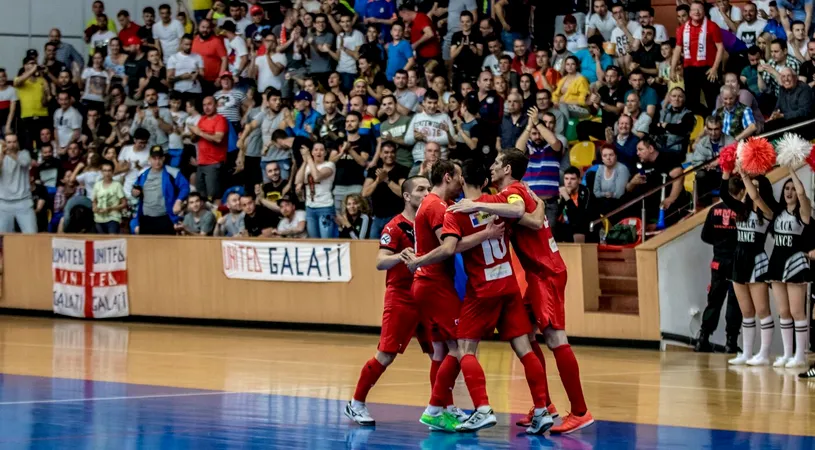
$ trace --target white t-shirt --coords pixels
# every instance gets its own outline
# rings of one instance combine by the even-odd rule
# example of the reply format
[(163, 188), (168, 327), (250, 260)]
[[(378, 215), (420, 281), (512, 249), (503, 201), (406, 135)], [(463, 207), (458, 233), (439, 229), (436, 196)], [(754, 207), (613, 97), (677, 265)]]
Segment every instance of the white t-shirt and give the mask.
[(184, 26), (177, 20), (173, 19), (169, 24), (165, 25), (163, 22), (159, 21), (153, 25), (152, 30), (153, 38), (159, 41), (162, 47), (164, 64), (166, 64), (171, 57), (178, 52), (178, 48), (181, 40), (185, 33)]
[(149, 149), (145, 147), (143, 150), (136, 152), (133, 145), (129, 145), (122, 148), (118, 158), (118, 162), (126, 162), (130, 163), (130, 168), (125, 174), (123, 186), (126, 197), (132, 200), (132, 188), (141, 171), (148, 167), (149, 155)]
[[(198, 71), (199, 77), (203, 75), (204, 65), (203, 60), (199, 54), (191, 53), (188, 55), (181, 52), (177, 52), (170, 57), (167, 63), (167, 71), (174, 70), (176, 77)], [(173, 87), (174, 91), (190, 93), (202, 93), (200, 82), (196, 80), (185, 79), (176, 81)]]
[(587, 39), (585, 35), (581, 33), (576, 32), (571, 35), (566, 35), (567, 43), (567, 50), (573, 53), (588, 46)]
[(343, 33), (337, 36), (336, 45), (340, 53), (340, 58), (336, 70), (337, 72), (342, 73), (357, 74), (357, 63), (355, 59), (340, 49), (340, 41), (343, 35), (342, 46), (350, 50), (358, 50), (365, 42), (363, 34), (357, 30), (353, 30), (350, 35)]
[[(170, 111), (173, 119), (173, 122), (178, 129), (184, 129), (186, 120), (188, 118), (188, 114), (184, 111), (180, 111), (176, 112)], [(169, 148), (174, 150), (183, 149), (183, 142), (180, 134), (174, 131), (173, 133), (169, 135)]]
[[(291, 230), (296, 229), (298, 224), (306, 222), (306, 212), (302, 210), (295, 211), (293, 219), (289, 219), (285, 217), (282, 217), (279, 222), (277, 228), (278, 231), (287, 231)], [(298, 234), (288, 235), (285, 237), (294, 238), (304, 238), (308, 237), (305, 229), (303, 232)]]
[(230, 21), (236, 24), (236, 34), (241, 36), (245, 36), (245, 31), (248, 26), (252, 24), (251, 18), (245, 17), (237, 21), (228, 16), (218, 19), (217, 24), (220, 28), (226, 21)]
[[(190, 126), (197, 126), (202, 116), (202, 115), (198, 114), (197, 116), (189, 116), (184, 120), (183, 125), (184, 125), (183, 134), (190, 135)], [(193, 144), (196, 145), (197, 149), (197, 144)]]
[[(612, 32), (610, 41), (616, 44), (616, 52), (618, 57), (622, 57), (627, 54), (626, 47), (631, 45), (632, 43), (628, 42), (628, 38), (624, 31), (617, 27)], [(641, 39), (642, 29), (638, 22), (629, 21), (626, 27), (635, 39)]]
[[(808, 39), (803, 42), (801, 47), (799, 47), (799, 50), (801, 54), (804, 58), (808, 58), (808, 43), (810, 42)], [(795, 55), (793, 46), (788, 42), (788, 54), (794, 58), (796, 57)]]
[(56, 110), (54, 114), (54, 127), (56, 131), (58, 144), (61, 149), (67, 147), (71, 140), (73, 132), (76, 130), (81, 130), (83, 121), (81, 114), (74, 107), (70, 107), (67, 111), (62, 110), (61, 108)]
[[(225, 44), (229, 67), (229, 71), (234, 75), (242, 75), (238, 72), (240, 65), (240, 60), (242, 56), (248, 56), (248, 50), (245, 39), (240, 35), (235, 35), (237, 36), (230, 41), (225, 39), (224, 42)], [(246, 66), (248, 69), (248, 60)]]
[(330, 168), (332, 172), (331, 175), (323, 179), (318, 183), (313, 184), (314, 193), (309, 192), (312, 184), (310, 181), (310, 167), (306, 166), (305, 170), (306, 186), (306, 206), (312, 208), (332, 207), (334, 204), (332, 189), (336, 172), (336, 168), (333, 162), (327, 161), (317, 165), (317, 169)]
[(104, 101), (107, 91), (107, 87), (110, 81), (110, 75), (106, 70), (98, 71), (91, 67), (86, 67), (83, 71), (81, 77), (85, 82), (85, 91), (82, 97), (83, 100), (102, 102)]
[(661, 24), (653, 24), (656, 33), (655, 40), (656, 43), (661, 44), (669, 40), (669, 36), (665, 27)]
[(746, 46), (750, 47), (751, 46), (756, 45), (758, 36), (760, 36), (764, 29), (767, 23), (765, 20), (757, 19), (751, 25), (745, 21), (740, 23), (736, 34), (738, 38), (744, 42)]
[(106, 31), (96, 33), (91, 36), (90, 43), (91, 47), (95, 49), (99, 47), (107, 47), (108, 42), (113, 38), (117, 37), (117, 35), (109, 30), (104, 30)]
[[(727, 24), (722, 13), (718, 7), (712, 7), (709, 12), (711, 21), (717, 24), (720, 28), (725, 29), (729, 29)], [(732, 21), (737, 22), (742, 20), (741, 9), (734, 5), (731, 8), (730, 17)]]
[(6, 89), (0, 90), (0, 104), (3, 108), (1, 109), (7, 109), (11, 107), (11, 102), (19, 101), (16, 93), (16, 89), (9, 84)]
[(770, 2), (775, 0), (753, 0), (753, 3), (755, 3), (759, 11), (764, 11), (769, 17), (770, 11)]
[(588, 29), (597, 29), (606, 41), (610, 41), (612, 32), (616, 27), (616, 22), (611, 12), (608, 12), (604, 18), (603, 18), (597, 14), (592, 13), (586, 21), (586, 33), (588, 36)]
[[(266, 54), (258, 57), (254, 60), (258, 70), (258, 92), (264, 92), (269, 87), (273, 87), (279, 90), (281, 89), (285, 80), (285, 69), (281, 71), (278, 75), (274, 75), (268, 62)], [(276, 53), (271, 56), (272, 61), (277, 64), (281, 64), (285, 67), (287, 64), (287, 59), (284, 53)]]
[[(482, 69), (486, 70), (490, 70), (494, 76), (501, 76), (500, 63), (499, 58), (490, 53), (489, 55), (485, 57), (482, 65)], [(506, 51), (504, 51), (503, 54), (512, 57), (514, 56), (514, 54)]]
[(95, 185), (98, 181), (102, 179), (101, 171), (84, 171), (77, 176), (77, 181), (84, 186), (85, 190), (85, 195), (90, 199)]

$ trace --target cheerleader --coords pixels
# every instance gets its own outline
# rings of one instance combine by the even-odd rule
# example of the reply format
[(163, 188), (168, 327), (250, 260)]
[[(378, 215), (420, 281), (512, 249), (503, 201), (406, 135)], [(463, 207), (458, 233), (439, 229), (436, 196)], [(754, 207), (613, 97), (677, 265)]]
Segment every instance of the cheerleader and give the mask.
[[(807, 283), (811, 282), (808, 255), (802, 250), (808, 248), (804, 241), (811, 218), (811, 205), (804, 188), (794, 169), (790, 168), (790, 179), (785, 182), (778, 204), (778, 208), (773, 223), (774, 246), (770, 260), (767, 278), (771, 283), (777, 311), (780, 316), (780, 323), (784, 354), (774, 362), (773, 367), (797, 368), (806, 366), (807, 331), (808, 327), (806, 308)], [(793, 333), (795, 337), (796, 350), (793, 356)]]
[[(728, 362), (734, 365), (769, 365), (769, 353), (774, 325), (769, 306), (768, 286), (765, 281), (768, 269), (769, 260), (764, 249), (767, 231), (774, 216), (774, 204), (772, 185), (766, 177), (760, 176), (753, 180), (745, 173), (741, 173), (741, 179), (729, 181), (730, 173), (723, 171), (723, 182), (720, 190), (722, 201), (736, 213), (737, 242), (735, 252), (731, 279), (742, 314), (743, 352)], [(760, 318), (761, 334), (761, 350), (753, 356), (753, 347), (757, 313)], [(728, 182), (737, 183), (732, 191), (739, 191), (739, 195), (735, 197), (731, 195), (728, 186)]]

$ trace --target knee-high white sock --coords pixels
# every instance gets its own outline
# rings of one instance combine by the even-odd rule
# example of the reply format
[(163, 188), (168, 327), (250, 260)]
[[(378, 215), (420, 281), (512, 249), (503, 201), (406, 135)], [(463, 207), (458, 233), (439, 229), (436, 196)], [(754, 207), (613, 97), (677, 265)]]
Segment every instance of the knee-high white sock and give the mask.
[(759, 354), (762, 358), (769, 358), (769, 354), (774, 330), (774, 321), (772, 316), (768, 316), (759, 320), (759, 323), (761, 330), (760, 334), (761, 342)]
[(779, 322), (781, 330), (782, 342), (783, 342), (784, 358), (787, 359), (792, 358), (793, 354), (793, 343), (794, 327), (792, 319), (785, 319), (781, 318)]
[(742, 324), (742, 334), (743, 340), (742, 344), (743, 350), (743, 354), (748, 358), (753, 357), (753, 352), (754, 342), (756, 331), (756, 322), (755, 318), (744, 318)]
[(807, 320), (794, 321), (795, 341), (796, 345), (795, 354), (795, 360), (806, 361), (806, 351), (808, 344), (808, 335), (807, 333), (809, 324)]

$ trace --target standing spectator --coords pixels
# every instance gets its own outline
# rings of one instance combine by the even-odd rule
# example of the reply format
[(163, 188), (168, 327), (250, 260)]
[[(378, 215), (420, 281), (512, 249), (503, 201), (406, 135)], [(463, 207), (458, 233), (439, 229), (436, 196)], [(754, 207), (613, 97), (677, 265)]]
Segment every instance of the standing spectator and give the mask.
[(216, 225), (216, 219), (213, 213), (206, 208), (201, 194), (197, 192), (191, 192), (188, 197), (187, 201), (188, 207), (182, 223), (178, 226), (176, 226), (176, 230), (188, 235), (212, 236)]
[(100, 234), (119, 234), (121, 219), (122, 221), (122, 211), (127, 208), (127, 200), (121, 183), (113, 178), (115, 165), (112, 161), (106, 160), (101, 161), (101, 169), (102, 179), (95, 183), (91, 192), (92, 207), (94, 214), (94, 220), (96, 224), (96, 232)]
[(423, 160), (425, 144), (429, 142), (434, 142), (440, 144), (442, 151), (442, 159), (447, 159), (448, 155), (448, 146), (450, 143), (450, 135), (453, 129), (453, 125), (448, 115), (437, 110), (438, 102), (438, 94), (434, 91), (428, 91), (422, 103), (423, 111), (414, 115), (410, 125), (405, 136), (405, 143), (409, 146), (413, 146), (413, 156), (414, 164)]
[(204, 95), (212, 95), (215, 91), (215, 84), (219, 77), (219, 74), (227, 70), (228, 66), (227, 61), (226, 49), (223, 40), (219, 37), (213, 34), (213, 25), (211, 20), (204, 20), (199, 23), (198, 31), (198, 36), (193, 40), (192, 47), (192, 52), (198, 54), (203, 61), (204, 70), (199, 79), (201, 82)]
[[(452, 48), (457, 41), (461, 46), (463, 36), (467, 36), (467, 45), (471, 41), (476, 44), (481, 43), (483, 50), (483, 40), (476, 34), (470, 34), (470, 30), (474, 24), (474, 18), (478, 15), (476, 0), (450, 0), (448, 5), (447, 12), (448, 18), (447, 29), (442, 46), (442, 54), (444, 60), (456, 59), (452, 55)], [(461, 22), (468, 20), (467, 26)], [(458, 39), (456, 39), (456, 34), (460, 34)], [(477, 56), (481, 56), (480, 52)]]
[(380, 111), (387, 117), (381, 122), (380, 128), (382, 139), (393, 142), (396, 146), (395, 162), (409, 171), (413, 165), (413, 157), (411, 149), (406, 143), (404, 139), (411, 121), (411, 117), (400, 114), (397, 109), (397, 104), (396, 97), (392, 95), (385, 95), (382, 99), (382, 107)]
[(115, 24), (108, 22), (103, 24), (98, 21), (99, 15), (104, 15), (105, 11), (105, 6), (103, 2), (97, 0), (92, 3), (92, 11), (93, 17), (86, 23), (85, 28), (86, 29), (93, 27), (100, 28), (108, 31), (117, 32)]
[[(365, 198), (370, 198), (372, 205), (373, 221), (370, 227), (370, 239), (378, 239), (383, 229), (391, 219), (402, 211), (397, 201), (401, 194), (401, 184), (408, 178), (409, 170), (401, 165), (396, 164), (396, 144), (390, 141), (385, 141), (381, 143), (380, 154), (380, 162), (374, 170), (369, 169), (367, 178), (364, 183), (361, 195)], [(368, 239), (368, 233), (364, 235), (356, 238), (361, 239)], [(350, 196), (345, 200), (347, 207)]]
[(632, 52), (625, 58), (630, 72), (631, 71), (638, 69), (651, 78), (659, 75), (657, 66), (663, 59), (660, 45), (655, 43), (655, 36), (656, 30), (652, 25), (647, 25), (642, 28), (642, 37), (641, 44), (638, 49)]
[(16, 119), (17, 105), (18, 98), (16, 91), (12, 86), (8, 84), (8, 77), (5, 69), (0, 69), (0, 125), (3, 125), (2, 132), (2, 136), (13, 133), (13, 123)]
[(56, 45), (56, 60), (65, 65), (71, 73), (80, 73), (85, 64), (83, 56), (69, 43), (62, 42), (61, 37), (62, 37), (61, 32), (58, 28), (53, 28), (49, 34), (49, 40)]
[[(43, 66), (45, 70), (43, 75), (46, 77), (51, 84), (56, 84), (60, 73), (65, 70), (71, 75), (71, 71), (63, 64), (56, 59), (57, 51), (57, 44), (53, 42), (47, 42), (44, 47), (44, 58), (42, 66)], [(109, 49), (109, 54), (112, 54), (112, 49)]]
[(682, 56), (683, 66), (683, 76), (687, 91), (688, 107), (694, 114), (705, 116), (713, 109), (712, 103), (703, 108), (700, 101), (703, 92), (705, 99), (715, 99), (717, 95), (719, 71), (724, 54), (724, 46), (722, 40), (721, 30), (714, 22), (706, 20), (703, 1), (694, 0), (690, 8), (690, 20), (677, 28), (676, 35), (677, 44), (673, 52), (670, 76), (672, 81), (679, 81), (676, 69)]
[(509, 48), (513, 46), (514, 41), (519, 39), (525, 40), (529, 33), (529, 20), (531, 16), (531, 12), (529, 2), (514, 0), (497, 0), (494, 5), (495, 11), (495, 16), (499, 21), (502, 28), (501, 35), (501, 39), (505, 48)]
[(403, 69), (398, 69), (393, 78), (395, 90), (393, 94), (397, 101), (397, 112), (402, 115), (407, 116), (412, 114), (416, 109), (419, 102), (418, 96), (413, 91), (408, 88), (408, 80), (409, 76), (407, 71)]
[(224, 117), (237, 132), (242, 128), (240, 123), (242, 115), (241, 113), (242, 105), (246, 97), (243, 92), (234, 88), (234, 82), (232, 72), (226, 71), (220, 75), (219, 84), (219, 89), (214, 95), (217, 105), (217, 113)]
[(283, 128), (283, 122), (289, 110), (283, 108), (280, 91), (271, 87), (265, 93), (266, 104), (260, 116), (255, 116), (253, 120), (246, 125), (237, 146), (246, 152), (246, 139), (254, 129), (261, 129), (262, 144), (261, 157), (261, 170), (265, 172), (265, 166), (271, 162), (277, 162), (283, 178), (288, 179), (291, 170), (292, 159), (291, 152), (285, 151), (277, 147), (273, 137), (275, 132)]
[[(451, 62), (454, 76), (453, 80), (453, 84), (464, 79), (471, 80), (479, 69), (479, 62), (482, 58), (484, 51), (484, 44), (483, 40), (472, 28), (474, 24), (474, 14), (468, 10), (461, 12), (459, 21), (460, 25), (460, 31), (453, 33), (451, 38), (445, 40), (445, 48)], [(462, 3), (468, 0), (453, 0), (457, 3)]]
[(89, 54), (93, 55), (100, 51), (104, 55), (107, 51), (108, 42), (117, 36), (114, 24), (113, 30), (108, 30), (108, 19), (106, 15), (101, 14), (97, 16), (97, 21), (98, 25), (95, 32), (90, 37), (89, 41), (91, 49)]
[(146, 47), (151, 48), (160, 49), (160, 44), (157, 44), (152, 31), (153, 27), (155, 24), (155, 9), (149, 5), (142, 10), (143, 25), (137, 32), (138, 37)]
[(116, 167), (115, 174), (125, 173), (123, 186), (125, 194), (132, 205), (135, 205), (135, 197), (132, 196), (132, 188), (141, 171), (148, 166), (149, 158), (149, 152), (147, 144), (150, 138), (150, 133), (146, 129), (140, 128), (133, 133), (133, 144), (122, 148), (121, 152), (118, 157), (118, 163)]
[(29, 169), (32, 163), (30, 152), (20, 149), (18, 138), (15, 134), (10, 133), (5, 136), (4, 145), (0, 146), (0, 232), (9, 233), (14, 232), (15, 221), (23, 233), (37, 233), (37, 220), (33, 206), (29, 174)]
[(311, 236), (307, 231), (307, 211), (297, 210), (295, 200), (291, 193), (279, 198), (278, 203), (282, 216), (275, 232), (275, 236), (293, 238), (306, 238)]
[(284, 53), (278, 51), (277, 37), (270, 32), (263, 31), (263, 44), (265, 47), (265, 53), (260, 56), (256, 56), (250, 68), (250, 77), (256, 77), (259, 91), (266, 92), (269, 87), (273, 88), (277, 90), (281, 90), (285, 81), (285, 70), (287, 63), (287, 59)]
[(229, 124), (225, 117), (218, 114), (215, 99), (211, 97), (206, 97), (203, 102), (203, 114), (199, 121), (197, 126), (189, 126), (191, 133), (198, 138), (198, 168), (196, 174), (196, 190), (220, 205), (222, 167), (227, 160)]
[(499, 150), (504, 149), (509, 149), (514, 147), (518, 139), (527, 125), (527, 112), (522, 110), (522, 102), (520, 94), (512, 92), (507, 99), (507, 110), (502, 120), (500, 136), (497, 147)]
[(150, 65), (142, 44), (142, 40), (138, 37), (130, 37), (125, 43), (125, 50), (130, 54), (124, 64), (124, 70), (127, 81), (126, 87), (130, 98), (134, 98), (140, 87), (139, 82), (146, 75), (146, 70)]
[(750, 47), (756, 45), (758, 38), (764, 30), (767, 24), (765, 20), (758, 18), (758, 13), (756, 5), (751, 2), (746, 2), (743, 7), (743, 21), (738, 26), (736, 33), (736, 37), (745, 43), (746, 46)]
[(294, 103), (295, 109), (294, 126), (290, 128), (294, 135), (313, 139), (316, 137), (315, 133), (317, 122), (320, 118), (321, 114), (312, 109), (312, 96), (306, 90), (302, 90), (295, 96)]
[(404, 4), (399, 9), (399, 14), (403, 22), (410, 23), (410, 39), (412, 48), (416, 51), (417, 64), (422, 66), (427, 62), (433, 60), (437, 60), (441, 58), (441, 47), (436, 30), (431, 19), (426, 14), (413, 10), (410, 5)]
[(336, 69), (340, 76), (343, 90), (347, 91), (351, 90), (358, 71), (356, 62), (359, 57), (359, 49), (365, 42), (365, 38), (361, 32), (352, 28), (352, 18), (348, 15), (343, 15), (340, 20), (340, 24), (342, 31), (337, 37), (336, 42), (336, 51), (332, 50), (328, 44), (324, 44), (321, 48), (324, 52), (329, 53), (334, 60), (338, 62)]
[(140, 199), (136, 216), (140, 235), (175, 235), (175, 226), (182, 211), (182, 203), (189, 193), (189, 185), (186, 179), (176, 170), (171, 171), (164, 166), (164, 150), (159, 146), (152, 146), (149, 156), (150, 169), (141, 173), (133, 186), (134, 196)]
[(562, 142), (555, 136), (555, 116), (549, 113), (544, 113), (542, 122), (538, 118), (538, 110), (534, 108), (529, 111), (527, 126), (516, 143), (515, 148), (523, 149), (529, 158), (529, 164), (526, 173), (523, 178), (528, 184), (531, 190), (546, 203), (546, 216), (549, 223), (553, 224), (557, 222), (558, 211), (557, 207), (558, 203), (561, 157), (565, 149)]
[(229, 7), (230, 16), (228, 18), (218, 19), (218, 27), (223, 29), (226, 23), (230, 22), (234, 24), (238, 34), (242, 36), (245, 35), (246, 29), (248, 26), (252, 24), (252, 20), (246, 17), (245, 16), (246, 10), (244, 5), (240, 2), (232, 2)]
[(367, 202), (359, 194), (352, 194), (346, 197), (342, 213), (337, 215), (337, 223), (339, 227), (339, 238), (360, 240), (369, 239), (380, 239), (371, 235), (371, 221)]
[(718, 157), (721, 149), (735, 142), (732, 136), (723, 133), (723, 126), (721, 118), (717, 116), (709, 116), (705, 121), (705, 134), (695, 143), (693, 153), (691, 157), (691, 162), (695, 166), (711, 161), (706, 167), (696, 172), (696, 181), (695, 192), (698, 199), (704, 199), (714, 190), (718, 189), (721, 184), (721, 170), (718, 165), (718, 161), (712, 161), (713, 159)]
[(323, 107), (325, 114), (319, 117), (316, 121), (313, 133), (317, 138), (317, 140), (322, 140), (328, 148), (338, 148), (338, 142), (345, 136), (345, 117), (341, 114), (337, 108), (338, 104), (337, 98), (335, 94), (328, 92), (323, 96)]
[(580, 183), (580, 170), (575, 167), (570, 167), (565, 170), (563, 178), (563, 186), (559, 187), (558, 208), (558, 220), (554, 223), (553, 233), (557, 242), (575, 242), (580, 243), (585, 242), (588, 231), (588, 225), (592, 217), (591, 193), (588, 188)]
[(362, 115), (355, 111), (350, 111), (346, 117), (346, 139), (339, 149), (331, 151), (329, 160), (336, 164), (336, 175), (333, 192), (335, 209), (340, 212), (345, 196), (355, 193), (360, 195), (365, 178), (364, 172), (369, 160), (370, 149), (372, 149), (370, 137), (360, 135), (360, 124), (362, 120)]
[(647, 26), (650, 26), (654, 28), (655, 35), (654, 40), (658, 45), (669, 40), (669, 36), (664, 25), (654, 22), (654, 9), (649, 7), (641, 9), (638, 13), (638, 21), (643, 29)]
[(129, 38), (133, 37), (137, 37), (140, 26), (135, 23), (131, 20), (130, 15), (128, 11), (123, 9), (118, 12), (117, 17), (120, 26), (120, 30), (118, 34), (118, 37), (121, 42), (127, 42)]
[(330, 50), (335, 42), (335, 35), (326, 29), (328, 20), (325, 14), (320, 13), (315, 15), (314, 20), (314, 29), (307, 39), (310, 49), (309, 55), (311, 63), (309, 68), (309, 72), (314, 79), (324, 88), (328, 88), (328, 77), (331, 72), (331, 57), (325, 46)]
[(111, 76), (104, 66), (105, 55), (102, 51), (94, 53), (92, 57), (92, 65), (84, 69), (81, 78), (85, 87), (82, 102), (85, 107), (89, 109), (94, 109), (101, 112), (105, 110), (105, 103), (110, 86)]
[(716, 0), (716, 5), (709, 10), (710, 20), (724, 30), (728, 30), (732, 32), (736, 32), (742, 19), (742, 15), (741, 8), (731, 5), (730, 0)]
[(245, 39), (242, 34), (236, 34), (235, 25), (233, 21), (227, 21), (221, 30), (224, 35), (228, 64), (228, 71), (237, 79), (242, 75), (249, 64), (249, 53)]
[(164, 64), (168, 64), (169, 58), (177, 53), (181, 39), (185, 34), (184, 26), (177, 20), (173, 19), (170, 5), (166, 4), (159, 5), (159, 15), (161, 20), (152, 26), (152, 37), (157, 40), (160, 46)]
[(200, 55), (196, 53), (192, 53), (192, 44), (193, 38), (188, 35), (184, 35), (180, 41), (179, 46), (179, 51), (168, 58), (167, 67), (167, 76), (171, 86), (174, 91), (182, 94), (182, 98), (188, 99), (194, 96), (194, 94), (201, 94), (203, 90), (199, 78), (203, 76), (204, 66), (204, 62)]
[(60, 108), (54, 113), (53, 125), (57, 136), (57, 140), (59, 147), (58, 153), (63, 154), (70, 144), (79, 141), (82, 128), (82, 115), (71, 104), (69, 95), (65, 92), (61, 92), (58, 96), (58, 100)]
[(249, 12), (252, 23), (246, 27), (244, 35), (246, 39), (254, 42), (262, 40), (261, 33), (267, 29), (271, 30), (271, 24), (265, 19), (265, 12), (262, 6), (255, 4), (250, 7)]
[(269, 238), (273, 236), (273, 232), (279, 220), (275, 214), (266, 208), (258, 208), (254, 196), (250, 193), (244, 193), (240, 198), (240, 202), (241, 208), (244, 214), (244, 224), (245, 234), (250, 237), (262, 237)]
[(148, 146), (158, 145), (165, 149), (165, 151), (169, 149), (169, 139), (168, 135), (173, 131), (174, 124), (172, 115), (168, 109), (159, 107), (158, 102), (158, 92), (154, 89), (150, 88), (145, 91), (144, 98), (145, 104), (138, 111), (131, 126), (131, 133), (135, 133), (137, 129), (142, 128), (146, 129), (150, 134), (150, 139)]
[[(326, 161), (326, 150), (324, 144), (317, 142), (310, 151), (304, 146), (292, 151), (298, 151), (302, 156), (304, 163), (298, 171), (295, 182), (297, 195), (304, 195), (306, 206), (305, 212), (308, 232), (308, 236), (314, 238), (337, 238), (337, 232), (335, 218), (336, 202), (331, 187), (334, 182), (338, 169), (333, 161)], [(281, 213), (288, 219), (284, 206), (280, 205)], [(345, 151), (351, 151), (347, 143), (342, 146)], [(287, 197), (284, 196), (281, 201)]]
[(50, 90), (47, 82), (40, 72), (36, 58), (28, 57), (24, 61), (24, 66), (19, 76), (15, 78), (13, 84), (20, 101), (20, 117), (22, 122), (23, 138), (20, 144), (25, 148), (29, 148), (37, 138), (41, 129), (51, 127), (47, 122), (49, 114), (47, 106), (50, 100)]
[[(123, 86), (125, 83), (125, 64), (128, 54), (122, 50), (122, 42), (118, 37), (110, 40), (107, 54), (104, 58), (104, 68), (110, 75), (111, 87), (110, 91), (112, 91), (113, 86), (118, 85)], [(61, 71), (64, 66), (53, 59), (53, 68), (57, 68)], [(53, 50), (49, 51), (47, 49), (46, 53), (54, 54)], [(49, 46), (46, 46), (53, 49), (53, 45)], [(58, 77), (58, 71), (55, 75)]]
[(242, 235), (245, 231), (244, 213), (241, 209), (240, 200), (240, 194), (233, 191), (227, 195), (226, 201), (226, 205), (228, 209), (228, 213), (222, 216), (217, 222), (214, 231), (214, 236), (234, 237)]

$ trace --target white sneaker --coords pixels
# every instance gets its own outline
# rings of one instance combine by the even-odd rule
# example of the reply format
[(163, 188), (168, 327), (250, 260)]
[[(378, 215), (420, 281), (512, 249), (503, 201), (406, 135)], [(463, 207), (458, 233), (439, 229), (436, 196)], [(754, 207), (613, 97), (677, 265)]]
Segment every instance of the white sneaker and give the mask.
[(457, 418), (459, 422), (463, 422), (467, 420), (470, 415), (456, 406), (453, 405), (446, 408), (447, 412), (453, 415)]
[(729, 360), (728, 359), (728, 364), (733, 365), (741, 366), (746, 364), (746, 363), (750, 358), (746, 355), (742, 353), (738, 353), (736, 357)]
[(781, 356), (777, 358), (773, 364), (774, 369), (775, 368), (781, 368), (786, 367), (787, 363), (793, 358), (788, 358), (784, 356)]
[(530, 426), (526, 430), (526, 434), (533, 434), (542, 435), (551, 428), (554, 424), (554, 420), (549, 413), (547, 409), (543, 409), (543, 412), (539, 415), (533, 415)]
[(474, 432), (482, 429), (491, 427), (496, 425), (497, 419), (492, 410), (487, 413), (483, 413), (475, 410), (466, 421), (456, 426), (456, 431), (461, 432)]
[(768, 366), (770, 363), (768, 357), (764, 356), (763, 357), (760, 353), (755, 355), (746, 362), (747, 365), (752, 366)]
[(807, 365), (807, 360), (806, 358), (800, 359), (792, 358), (786, 363), (785, 368), (793, 368), (806, 367)]
[(352, 420), (358, 424), (364, 426), (375, 426), (375, 421), (371, 416), (365, 405), (355, 408), (352, 405), (350, 401), (346, 405), (344, 411), (345, 416)]

